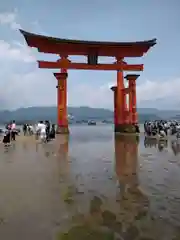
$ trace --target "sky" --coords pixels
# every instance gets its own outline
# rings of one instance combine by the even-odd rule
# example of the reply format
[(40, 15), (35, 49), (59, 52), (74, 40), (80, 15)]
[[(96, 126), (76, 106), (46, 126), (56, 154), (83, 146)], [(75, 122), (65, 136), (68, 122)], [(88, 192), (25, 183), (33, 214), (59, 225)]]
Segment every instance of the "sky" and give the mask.
[[(180, 33), (179, 29), (180, 23), (180, 0), (153, 0), (149, 1), (139, 0), (66, 0), (7, 0), (0, 3), (0, 9), (0, 109), (15, 109), (20, 107), (39, 106), (49, 106), (56, 105), (57, 100), (56, 80), (53, 74), (53, 70), (42, 69), (38, 69), (36, 60), (54, 60), (58, 58), (49, 54), (38, 53), (36, 49), (28, 48), (27, 45), (19, 31), (20, 28), (29, 32), (62, 38), (86, 40), (109, 41), (135, 41), (148, 40), (156, 38), (158, 43), (143, 57), (135, 60), (129, 59), (124, 59), (129, 63), (137, 62), (136, 63), (144, 64), (144, 69), (137, 81), (137, 95), (138, 107), (146, 107), (162, 109), (180, 109)], [(109, 87), (116, 84), (116, 72), (105, 71), (69, 70), (68, 74), (68, 106), (81, 106), (100, 107), (113, 109), (113, 94)], [(113, 59), (102, 58), (101, 61), (107, 62)], [(76, 60), (84, 60), (84, 57), (77, 57)]]

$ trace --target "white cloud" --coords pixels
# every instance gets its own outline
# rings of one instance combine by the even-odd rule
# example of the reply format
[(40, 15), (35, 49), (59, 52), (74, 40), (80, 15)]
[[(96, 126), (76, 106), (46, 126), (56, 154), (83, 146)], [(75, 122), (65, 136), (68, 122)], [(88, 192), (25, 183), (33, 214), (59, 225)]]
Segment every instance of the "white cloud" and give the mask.
[[(0, 94), (2, 101), (3, 99), (4, 106), (0, 106), (3, 108), (13, 109), (19, 107), (23, 107), (39, 105), (45, 106), (46, 105), (54, 105), (56, 101), (56, 92), (55, 85), (56, 87), (55, 81), (51, 81), (53, 77), (50, 73), (49, 76), (47, 73), (38, 71), (39, 70), (36, 70), (31, 72), (25, 73), (14, 73), (6, 74), (5, 80), (0, 82)], [(45, 87), (42, 88), (42, 85), (45, 81)]]
[[(163, 109), (179, 109), (180, 101), (179, 88), (180, 90), (180, 78), (177, 78), (173, 79), (169, 79), (165, 81), (161, 82), (163, 81), (160, 79), (149, 80), (145, 80), (139, 84), (137, 81), (137, 103), (139, 107), (147, 107)], [(110, 95), (108, 92), (110, 87), (115, 86), (116, 84), (115, 80), (114, 82), (112, 81), (107, 84), (100, 87), (100, 92), (103, 88), (104, 93), (104, 97), (106, 105), (107, 106), (109, 106), (106, 101), (106, 100)], [(104, 90), (107, 89), (106, 91)]]
[[(50, 71), (38, 69), (36, 64), (34, 64), (35, 58), (32, 51), (24, 45), (20, 43), (14, 42), (11, 44), (0, 39), (0, 64), (5, 67), (1, 70), (0, 77), (1, 78), (0, 85), (0, 94), (1, 108), (15, 108), (24, 106), (43, 105), (56, 105), (56, 80), (53, 76), (52, 72)], [(112, 108), (113, 106), (113, 94), (110, 87), (116, 83), (112, 82), (103, 84), (92, 84), (90, 80), (87, 79), (83, 84), (78, 82), (78, 77), (82, 78), (84, 76), (82, 72), (78, 73), (71, 72), (69, 77), (68, 96), (68, 101), (69, 105), (74, 106), (87, 105), (85, 106)], [(166, 107), (178, 108), (177, 104), (180, 102), (179, 90), (180, 88), (180, 80), (179, 78), (164, 82), (154, 80), (152, 81), (148, 80), (144, 81), (140, 84), (138, 84), (137, 89), (138, 105), (144, 107), (149, 106), (147, 107), (168, 108)], [(26, 67), (28, 69), (23, 73), (19, 71)], [(97, 76), (97, 72), (95, 72), (93, 76)]]
[(33, 56), (32, 52), (29, 48), (22, 44), (15, 43), (14, 46), (11, 44), (3, 40), (0, 40), (0, 60), (3, 61), (14, 61), (14, 60), (26, 62), (33, 62), (35, 61), (35, 57)]
[[(24, 52), (24, 48), (17, 48), (13, 48), (14, 52), (19, 54), (15, 54), (8, 50), (6, 52), (7, 69), (3, 76), (3, 70), (0, 75), (1, 80), (0, 83), (0, 93), (1, 99), (0, 99), (4, 106), (0, 107), (9, 108), (13, 108), (40, 105), (56, 105), (56, 80), (51, 72), (44, 70), (38, 69), (37, 66), (33, 66), (33, 70), (22, 73), (18, 73), (17, 69), (30, 65), (26, 62), (31, 62), (31, 54), (28, 56), (29, 52)], [(71, 72), (68, 83), (68, 104), (72, 106), (84, 106), (113, 108), (113, 94), (110, 88), (113, 84), (113, 82), (102, 85), (100, 83), (97, 88), (97, 84), (91, 84), (91, 81), (87, 79), (83, 84), (78, 82), (77, 77)], [(167, 82), (153, 81), (147, 80), (137, 86), (138, 106), (148, 107), (167, 108), (167, 107), (178, 108), (176, 105), (180, 100), (179, 92), (180, 86), (180, 79), (175, 79)], [(12, 64), (17, 64), (17, 68), (15, 70), (11, 70)], [(3, 60), (3, 57), (0, 57), (0, 64)], [(145, 101), (146, 106), (142, 105)], [(161, 97), (161, 101), (157, 100)], [(18, 61), (22, 59), (22, 62)]]
[(17, 12), (16, 10), (13, 12), (6, 12), (0, 13), (0, 24), (3, 25), (9, 25), (12, 30), (16, 30), (21, 28), (21, 26), (17, 21)]
[(176, 98), (179, 102), (180, 98), (179, 92), (180, 86), (180, 78), (176, 78), (174, 79), (170, 79), (166, 81), (154, 80), (153, 81), (147, 80), (141, 84), (137, 86), (137, 92), (138, 98), (140, 102), (145, 101), (163, 99), (168, 99), (171, 103), (171, 100)]
[(140, 106), (146, 107), (150, 107), (166, 109), (179, 109), (180, 99), (179, 91), (180, 87), (180, 78), (175, 78), (173, 79), (169, 79), (165, 81), (159, 80), (161, 79), (153, 80), (154, 81), (147, 80), (141, 84), (137, 86), (137, 92), (138, 102)]
[[(56, 80), (51, 72), (44, 70), (37, 69), (36, 58), (32, 50), (22, 43), (16, 41), (8, 42), (3, 39), (0, 39), (0, 63), (1, 67), (0, 76), (0, 108), (13, 108), (40, 105), (56, 105)], [(68, 104), (72, 106), (86, 106), (112, 108), (113, 106), (113, 94), (109, 87), (115, 84), (107, 79), (113, 79), (113, 75), (107, 75), (106, 79), (104, 79), (104, 84), (92, 80), (100, 79), (101, 77), (96, 71), (93, 75), (82, 72), (70, 72), (68, 83)], [(170, 108), (177, 108), (180, 101), (179, 88), (180, 90), (180, 79), (170, 79), (169, 81), (163, 82), (159, 80), (146, 80), (137, 86), (138, 105), (143, 107)], [(21, 27), (17, 20), (17, 13), (16, 11), (12, 13), (0, 13), (0, 24), (5, 25), (13, 30)], [(83, 78), (86, 81), (82, 83), (78, 80)]]

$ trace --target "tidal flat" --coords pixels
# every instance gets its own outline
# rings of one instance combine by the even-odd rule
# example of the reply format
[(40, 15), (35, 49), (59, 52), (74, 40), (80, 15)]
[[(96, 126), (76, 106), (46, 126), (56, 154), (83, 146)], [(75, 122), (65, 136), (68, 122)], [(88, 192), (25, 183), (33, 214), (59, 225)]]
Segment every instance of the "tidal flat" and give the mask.
[(16, 142), (7, 148), (0, 144), (0, 239), (7, 240), (17, 240), (21, 239), (30, 240), (38, 240), (97, 239), (152, 240), (180, 240), (180, 148), (170, 140), (161, 144), (156, 141), (144, 141), (143, 133), (139, 139), (130, 139), (126, 137), (114, 137), (112, 126), (108, 125), (100, 126), (72, 126), (70, 136), (57, 135), (57, 139), (46, 144), (41, 144), (32, 137), (18, 137)]

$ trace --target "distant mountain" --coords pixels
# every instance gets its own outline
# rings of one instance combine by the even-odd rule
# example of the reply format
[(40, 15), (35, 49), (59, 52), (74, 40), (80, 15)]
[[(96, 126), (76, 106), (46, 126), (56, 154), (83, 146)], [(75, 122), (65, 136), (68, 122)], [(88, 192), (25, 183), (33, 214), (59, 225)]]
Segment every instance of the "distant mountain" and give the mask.
[[(32, 121), (43, 120), (47, 119), (53, 121), (51, 122), (56, 122), (57, 116), (57, 110), (56, 106), (52, 107), (38, 107), (20, 108), (16, 110), (12, 111), (4, 110), (6, 111), (0, 111), (0, 122), (3, 123), (7, 122), (11, 120), (22, 121)], [(79, 107), (68, 107), (68, 113), (73, 116), (77, 120), (86, 120), (90, 119), (97, 120), (108, 120), (113, 119), (113, 111), (106, 109), (101, 108)], [(174, 110), (170, 111), (163, 111), (153, 108), (140, 108), (139, 110), (138, 108), (139, 118), (140, 122), (144, 122), (146, 120), (152, 120), (156, 119), (169, 118), (176, 115), (180, 114), (180, 110), (179, 112)]]
[(155, 108), (138, 108), (138, 113), (141, 114), (158, 114), (159, 112), (159, 110)]
[(145, 114), (139, 113), (138, 116), (139, 123), (144, 123), (146, 121), (160, 120), (163, 118), (161, 118), (155, 114), (152, 114), (148, 113), (150, 114)]
[[(21, 108), (14, 111), (0, 111), (0, 122), (6, 122), (13, 119), (17, 121), (32, 121), (43, 120), (47, 119), (52, 121), (55, 122), (57, 118), (57, 107), (30, 107), (28, 108)], [(85, 120), (92, 119), (96, 120), (107, 119), (112, 119), (113, 117), (113, 112), (109, 110), (105, 109), (101, 109), (85, 107), (68, 107), (68, 113), (73, 116), (76, 120), (80, 120), (84, 119)]]
[(161, 118), (161, 119), (165, 119), (176, 118), (176, 115), (180, 115), (180, 110), (161, 110), (153, 108), (139, 108), (138, 111), (139, 114), (154, 114)]

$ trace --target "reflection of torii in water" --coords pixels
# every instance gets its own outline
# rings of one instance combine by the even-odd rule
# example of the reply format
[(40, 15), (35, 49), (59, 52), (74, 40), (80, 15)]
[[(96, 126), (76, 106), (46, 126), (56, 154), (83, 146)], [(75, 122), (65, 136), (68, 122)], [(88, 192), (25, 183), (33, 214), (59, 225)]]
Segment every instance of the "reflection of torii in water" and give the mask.
[(58, 163), (60, 172), (60, 174), (64, 176), (65, 177), (67, 177), (69, 172), (69, 158), (68, 154), (69, 148), (69, 135), (58, 135), (57, 144), (58, 144), (57, 149), (58, 149), (57, 154)]
[(59, 154), (62, 158), (64, 155), (64, 158), (67, 158), (67, 156), (69, 148), (69, 136), (67, 135), (59, 135), (58, 137), (58, 141), (57, 141), (59, 145), (58, 152), (58, 156)]
[(144, 206), (147, 207), (148, 201), (147, 197), (142, 190), (139, 185), (138, 175), (137, 171), (138, 157), (138, 149), (139, 139), (135, 136), (129, 137), (131, 136), (115, 136), (115, 154), (116, 168), (116, 172), (118, 179), (120, 190), (120, 206), (125, 218), (124, 221), (129, 221), (128, 219), (136, 217), (140, 212), (144, 211)]
[(138, 143), (136, 139), (133, 139), (129, 137), (122, 136), (120, 137), (116, 137), (115, 140), (115, 146), (116, 166), (116, 173), (118, 177), (119, 181), (120, 187), (125, 192), (131, 189), (131, 190), (137, 188), (138, 186), (137, 166), (138, 150)]

